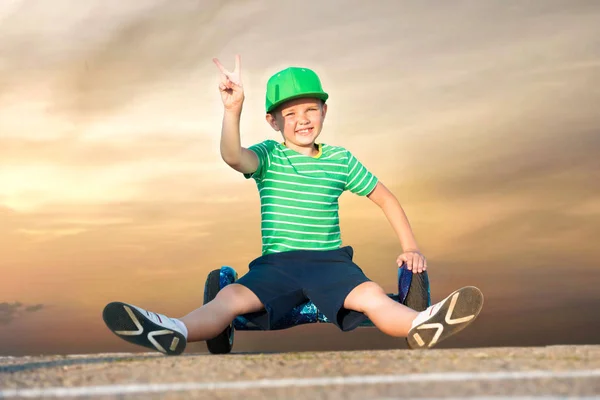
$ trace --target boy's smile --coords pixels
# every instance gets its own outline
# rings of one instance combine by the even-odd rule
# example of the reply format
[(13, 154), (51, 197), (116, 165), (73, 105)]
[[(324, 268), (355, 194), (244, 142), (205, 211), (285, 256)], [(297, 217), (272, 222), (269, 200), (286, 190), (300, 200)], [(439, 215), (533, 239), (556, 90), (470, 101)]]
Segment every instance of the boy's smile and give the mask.
[(318, 99), (312, 98), (298, 98), (285, 103), (276, 110), (266, 116), (268, 122), (275, 130), (281, 132), (287, 147), (307, 156), (313, 156), (316, 152), (314, 144), (321, 131), (323, 123), (327, 110), (327, 105)]
[(313, 129), (311, 126), (310, 128), (306, 128), (299, 130), (296, 131), (297, 134), (303, 135), (307, 135), (311, 133), (312, 133)]

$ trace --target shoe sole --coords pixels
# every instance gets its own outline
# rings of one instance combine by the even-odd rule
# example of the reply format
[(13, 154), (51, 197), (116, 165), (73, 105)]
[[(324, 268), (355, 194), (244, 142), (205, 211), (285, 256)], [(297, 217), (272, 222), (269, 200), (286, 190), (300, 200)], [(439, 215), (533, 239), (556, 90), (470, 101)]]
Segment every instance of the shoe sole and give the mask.
[(103, 319), (108, 328), (119, 337), (131, 343), (143, 346), (150, 349), (159, 351), (167, 355), (179, 355), (185, 350), (186, 344), (186, 340), (183, 334), (166, 328), (155, 323), (135, 308), (125, 303), (117, 302), (111, 302), (103, 309)]
[(407, 340), (409, 348), (416, 349), (430, 348), (451, 336), (459, 332), (465, 328), (475, 320), (481, 311), (483, 304), (483, 294), (477, 287), (469, 286), (460, 289), (452, 293), (447, 299), (439, 310), (429, 319), (411, 329), (407, 336)]

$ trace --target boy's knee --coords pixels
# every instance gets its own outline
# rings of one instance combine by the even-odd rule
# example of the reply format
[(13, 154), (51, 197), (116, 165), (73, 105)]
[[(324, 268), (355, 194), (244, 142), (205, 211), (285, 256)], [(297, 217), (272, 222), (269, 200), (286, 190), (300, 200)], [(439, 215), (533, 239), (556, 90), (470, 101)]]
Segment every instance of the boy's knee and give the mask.
[(230, 303), (235, 302), (239, 302), (243, 301), (244, 293), (248, 289), (241, 285), (237, 284), (230, 284), (225, 287), (218, 292), (215, 300), (222, 302), (226, 302)]
[(378, 306), (379, 303), (388, 296), (381, 286), (374, 282), (370, 281), (361, 284), (354, 288), (347, 297), (345, 303), (345, 308), (347, 308), (363, 312)]
[(220, 290), (214, 300), (233, 312), (237, 314), (243, 314), (251, 312), (258, 311), (263, 308), (262, 304), (256, 295), (249, 289), (242, 285), (233, 283)]
[(382, 295), (386, 295), (386, 294), (382, 287), (374, 282), (370, 281), (361, 284), (356, 288), (360, 293), (362, 297), (373, 298), (379, 297)]

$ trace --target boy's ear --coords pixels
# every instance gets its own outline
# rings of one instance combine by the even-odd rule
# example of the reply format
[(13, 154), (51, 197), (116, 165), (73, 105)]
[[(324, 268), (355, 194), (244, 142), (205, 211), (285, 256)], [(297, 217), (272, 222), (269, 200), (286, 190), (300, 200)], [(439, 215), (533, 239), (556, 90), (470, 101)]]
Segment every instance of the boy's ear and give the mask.
[(323, 119), (326, 115), (327, 111), (327, 103), (323, 103), (322, 106), (322, 113)]
[(266, 120), (272, 128), (276, 131), (280, 131), (279, 127), (275, 118), (272, 114), (268, 113), (266, 115)]

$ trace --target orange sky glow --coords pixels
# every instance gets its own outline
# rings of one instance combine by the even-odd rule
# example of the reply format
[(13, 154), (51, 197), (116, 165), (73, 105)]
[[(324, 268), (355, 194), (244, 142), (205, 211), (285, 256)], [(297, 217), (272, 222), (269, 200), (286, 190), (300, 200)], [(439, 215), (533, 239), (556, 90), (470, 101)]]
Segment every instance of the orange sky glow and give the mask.
[[(274, 9), (266, 1), (244, 2), (122, 2), (57, 0), (51, 3), (15, 0), (0, 5), (0, 355), (141, 351), (115, 337), (102, 323), (101, 310), (109, 301), (124, 301), (177, 317), (201, 305), (204, 281), (212, 269), (231, 264), (241, 275), (260, 253), (259, 203), (255, 185), (228, 167), (218, 155), (222, 112), (213, 57), (232, 67), (235, 53), (241, 54), (246, 99), (242, 120), (242, 144), (247, 146), (265, 139), (280, 139), (264, 120), (264, 88), (269, 75), (290, 64), (316, 70), (330, 95), (328, 115), (319, 141), (348, 148), (400, 199), (430, 265), (433, 298), (438, 301), (457, 286), (476, 285), (487, 295), (481, 321), (446, 346), (542, 345), (560, 343), (599, 343), (600, 251), (595, 242), (600, 233), (600, 24), (600, 6), (586, 1), (461, 1), (433, 6), (418, 2), (303, 2), (281, 1)], [(388, 291), (395, 291), (396, 257), (402, 251), (382, 212), (367, 199), (344, 193), (341, 202), (342, 239), (356, 250), (355, 262)], [(235, 351), (278, 351), (385, 348), (406, 346), (370, 328), (342, 334), (329, 326), (307, 326), (280, 332), (237, 334)], [(596, 327), (574, 333), (566, 327), (575, 324)], [(189, 351), (207, 351), (201, 342)]]

